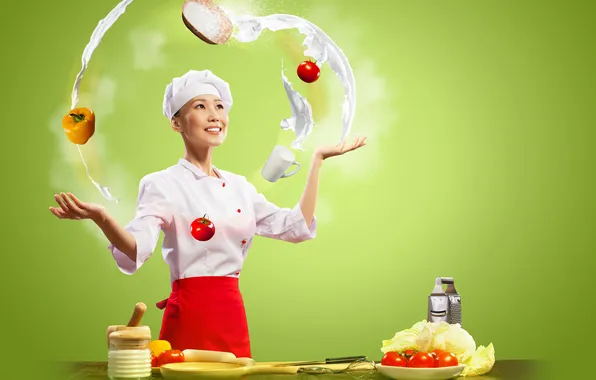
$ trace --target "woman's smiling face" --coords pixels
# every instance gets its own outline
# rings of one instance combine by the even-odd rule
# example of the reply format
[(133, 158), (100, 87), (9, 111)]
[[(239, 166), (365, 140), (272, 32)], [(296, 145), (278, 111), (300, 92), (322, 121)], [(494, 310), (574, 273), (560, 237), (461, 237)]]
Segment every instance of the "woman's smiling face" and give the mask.
[(172, 127), (175, 131), (180, 133), (185, 139), (193, 145), (199, 147), (220, 146), (224, 141), (227, 133), (228, 117), (228, 112), (224, 104), (218, 96), (209, 94), (196, 96), (189, 101), (176, 113), (172, 119)]

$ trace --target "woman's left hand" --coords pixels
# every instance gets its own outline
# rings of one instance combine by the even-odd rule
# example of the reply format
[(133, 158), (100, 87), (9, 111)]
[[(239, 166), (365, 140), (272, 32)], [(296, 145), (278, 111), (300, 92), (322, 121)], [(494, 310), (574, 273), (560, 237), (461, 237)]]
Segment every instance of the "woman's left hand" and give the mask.
[(315, 150), (315, 156), (323, 160), (324, 160), (330, 157), (342, 155), (346, 153), (357, 149), (365, 145), (366, 145), (366, 137), (359, 137), (351, 144), (347, 144), (345, 138), (340, 144), (320, 147)]

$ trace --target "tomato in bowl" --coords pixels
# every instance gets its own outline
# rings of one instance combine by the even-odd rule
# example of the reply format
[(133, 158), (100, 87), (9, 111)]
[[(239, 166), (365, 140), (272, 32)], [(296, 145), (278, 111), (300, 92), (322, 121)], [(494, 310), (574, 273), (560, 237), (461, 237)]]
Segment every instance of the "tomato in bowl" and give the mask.
[(377, 370), (386, 377), (398, 380), (446, 380), (458, 376), (466, 366), (458, 364), (456, 356), (451, 353), (438, 350), (432, 353), (422, 352), (413, 352), (410, 350), (407, 352), (387, 352), (383, 357), (380, 363), (376, 365)]

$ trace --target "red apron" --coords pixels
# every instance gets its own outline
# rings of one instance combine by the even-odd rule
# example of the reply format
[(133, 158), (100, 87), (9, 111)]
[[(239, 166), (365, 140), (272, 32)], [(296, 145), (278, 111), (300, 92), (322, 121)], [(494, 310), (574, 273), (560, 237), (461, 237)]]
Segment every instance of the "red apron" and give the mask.
[(165, 307), (159, 339), (167, 340), (175, 350), (194, 349), (230, 352), (239, 357), (251, 357), (250, 342), (245, 309), (242, 297), (238, 285), (238, 277), (194, 277), (176, 280), (172, 286), (172, 291), (169, 298), (156, 304), (161, 310)]

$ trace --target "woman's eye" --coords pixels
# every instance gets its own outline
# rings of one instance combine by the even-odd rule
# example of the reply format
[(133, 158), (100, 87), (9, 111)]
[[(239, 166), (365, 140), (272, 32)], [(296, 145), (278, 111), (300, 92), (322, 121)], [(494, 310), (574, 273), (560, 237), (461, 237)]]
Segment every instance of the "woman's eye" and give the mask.
[(206, 107), (202, 104), (197, 104), (196, 108), (200, 108), (204, 109)]
[(217, 106), (219, 109), (224, 109), (224, 106), (220, 104)]

